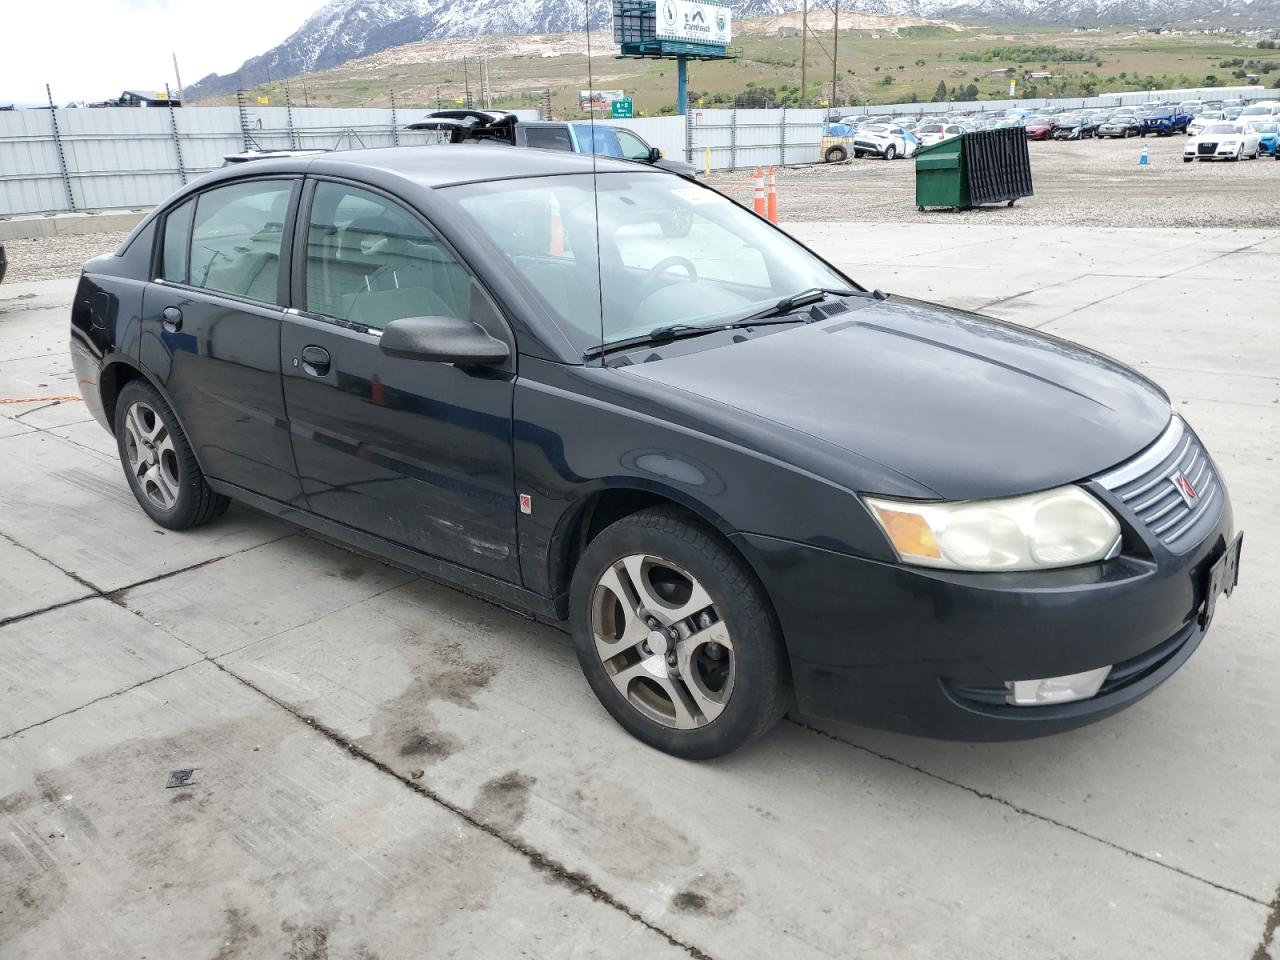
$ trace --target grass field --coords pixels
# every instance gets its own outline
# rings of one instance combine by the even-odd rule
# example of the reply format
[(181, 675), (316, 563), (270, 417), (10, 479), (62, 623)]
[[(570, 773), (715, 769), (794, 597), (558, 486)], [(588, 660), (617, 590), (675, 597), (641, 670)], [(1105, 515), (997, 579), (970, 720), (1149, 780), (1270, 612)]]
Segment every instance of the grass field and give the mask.
[[(1280, 51), (1259, 49), (1251, 38), (1226, 35), (1171, 36), (1120, 28), (1088, 33), (1021, 28), (918, 25), (879, 30), (841, 30), (835, 95), (837, 104), (931, 101), (943, 83), (953, 99), (969, 99), (974, 87), (980, 99), (1008, 97), (1010, 75), (1019, 77), (1018, 97), (1078, 96), (1170, 87), (1243, 84), (1237, 73), (1258, 73), (1265, 86), (1280, 85)], [(535, 107), (550, 88), (555, 116), (577, 115), (577, 92), (589, 86), (585, 35), (555, 35), (544, 38), (490, 38), (423, 42), (396, 48), (333, 69), (289, 80), (294, 104), (318, 106), (387, 106), (394, 89), (397, 104), (407, 107), (454, 106), (468, 86), (479, 104), (478, 56), (486, 54), (493, 107)], [(817, 31), (808, 44), (808, 90), (800, 91), (801, 39), (768, 35), (745, 20), (738, 25), (734, 60), (690, 64), (690, 87), (703, 106), (731, 106), (736, 95), (751, 94), (786, 105), (823, 104), (831, 97), (831, 30)], [(590, 73), (596, 89), (622, 89), (633, 98), (638, 116), (674, 111), (675, 65), (672, 61), (621, 59), (606, 34), (593, 34)], [(283, 82), (247, 90), (251, 102), (265, 95), (273, 105), (285, 103)], [(1051, 71), (1054, 79), (1031, 81), (1026, 75), (1035, 71)], [(1000, 48), (1019, 48), (1006, 58), (990, 56)]]

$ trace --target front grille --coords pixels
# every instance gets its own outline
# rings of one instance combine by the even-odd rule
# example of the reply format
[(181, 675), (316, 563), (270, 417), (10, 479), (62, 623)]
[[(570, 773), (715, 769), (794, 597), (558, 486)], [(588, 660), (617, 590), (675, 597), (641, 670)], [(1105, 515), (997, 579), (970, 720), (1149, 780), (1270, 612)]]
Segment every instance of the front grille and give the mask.
[[(1113, 493), (1167, 546), (1176, 550), (1191, 546), (1192, 539), (1187, 537), (1201, 519), (1206, 518), (1221, 496), (1220, 484), (1207, 453), (1181, 418), (1174, 416), (1165, 432), (1152, 446), (1129, 462), (1097, 478), (1099, 484)], [(1194, 497), (1185, 497), (1174, 481), (1180, 475), (1185, 476), (1194, 491)]]
[(1216, 153), (1218, 145), (1216, 142), (1200, 142), (1197, 147), (1199, 155), (1211, 155)]

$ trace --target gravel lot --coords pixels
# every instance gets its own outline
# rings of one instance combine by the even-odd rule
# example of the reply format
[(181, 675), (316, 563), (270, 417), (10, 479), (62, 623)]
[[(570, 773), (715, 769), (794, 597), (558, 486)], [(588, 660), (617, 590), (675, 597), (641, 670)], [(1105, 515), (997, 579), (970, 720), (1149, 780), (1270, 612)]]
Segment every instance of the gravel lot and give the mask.
[(4, 242), (9, 263), (5, 282), (52, 279), (76, 276), (86, 260), (112, 251), (129, 235), (127, 231), (32, 239), (17, 239)]
[[(991, 207), (956, 213), (942, 209), (919, 213), (914, 202), (914, 163), (905, 161), (854, 160), (844, 164), (819, 164), (777, 170), (780, 215), (784, 223), (843, 220), (884, 223), (973, 222), (996, 225), (1069, 225), (1110, 227), (1269, 228), (1280, 222), (1280, 163), (1264, 156), (1260, 161), (1183, 164), (1184, 137), (1179, 136), (1149, 140), (1151, 166), (1138, 165), (1142, 140), (1090, 140), (1073, 143), (1037, 142), (1029, 144), (1036, 196), (1019, 201), (1015, 208)], [(75, 276), (86, 259), (114, 250), (128, 232), (6, 241), (11, 282)], [(748, 206), (754, 193), (749, 170), (713, 174), (706, 182)]]
[[(780, 218), (785, 222), (848, 220), (878, 222), (976, 222), (1005, 225), (1025, 224), (1127, 227), (1270, 227), (1280, 221), (1280, 164), (1265, 156), (1258, 161), (1184, 164), (1184, 136), (1150, 139), (1151, 166), (1139, 166), (1142, 141), (1135, 139), (1029, 143), (1036, 196), (1019, 201), (1015, 208), (992, 207), (957, 213), (941, 210), (918, 213), (914, 200), (914, 163), (907, 161), (853, 160), (843, 164), (821, 164), (778, 171)], [(752, 202), (750, 171), (713, 174), (708, 182), (745, 205)]]

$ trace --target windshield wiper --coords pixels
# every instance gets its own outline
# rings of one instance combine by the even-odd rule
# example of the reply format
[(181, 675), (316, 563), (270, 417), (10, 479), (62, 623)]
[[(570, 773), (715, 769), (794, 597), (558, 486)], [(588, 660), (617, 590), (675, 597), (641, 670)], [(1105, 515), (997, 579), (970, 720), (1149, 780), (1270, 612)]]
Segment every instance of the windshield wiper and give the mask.
[(726, 329), (725, 325), (699, 325), (679, 323), (657, 327), (645, 334), (622, 339), (598, 346), (593, 346), (584, 351), (584, 359), (591, 359), (609, 353), (652, 344), (665, 343), (687, 338), (705, 335)]
[(724, 325), (723, 329), (731, 329), (749, 326), (767, 318), (784, 316), (794, 312), (800, 307), (819, 302), (830, 296), (851, 296), (858, 295), (859, 291), (830, 288), (811, 288), (780, 300), (773, 305), (728, 324)]
[[(859, 291), (839, 289), (812, 288), (783, 299), (765, 309), (729, 323), (706, 325), (679, 323), (660, 326), (644, 334), (588, 348), (584, 353), (584, 359), (591, 359), (610, 353), (647, 345), (663, 343), (751, 326), (762, 325), (761, 321), (784, 316), (794, 312), (800, 307), (823, 300), (828, 296), (866, 296)], [(788, 322), (802, 322), (794, 320), (774, 320), (775, 323)]]

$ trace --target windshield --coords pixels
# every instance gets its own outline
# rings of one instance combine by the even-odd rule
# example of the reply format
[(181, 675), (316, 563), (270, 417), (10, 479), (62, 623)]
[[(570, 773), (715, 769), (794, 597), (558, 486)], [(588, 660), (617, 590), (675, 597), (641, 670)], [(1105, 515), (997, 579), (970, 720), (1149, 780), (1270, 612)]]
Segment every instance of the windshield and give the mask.
[(1222, 134), (1235, 134), (1240, 132), (1239, 128), (1232, 124), (1217, 124), (1208, 128), (1204, 133), (1217, 135)]
[(1251, 106), (1243, 110), (1241, 116), (1255, 116), (1270, 115), (1271, 111), (1271, 107), (1255, 106)]
[(594, 193), (590, 174), (510, 180), (462, 185), (439, 191), (471, 220), (541, 300), (575, 349), (584, 351), (605, 344), (641, 335), (666, 324), (714, 325), (738, 319), (802, 291), (818, 288), (857, 289), (845, 278), (783, 234), (721, 194), (665, 173), (600, 173), (597, 198)]

